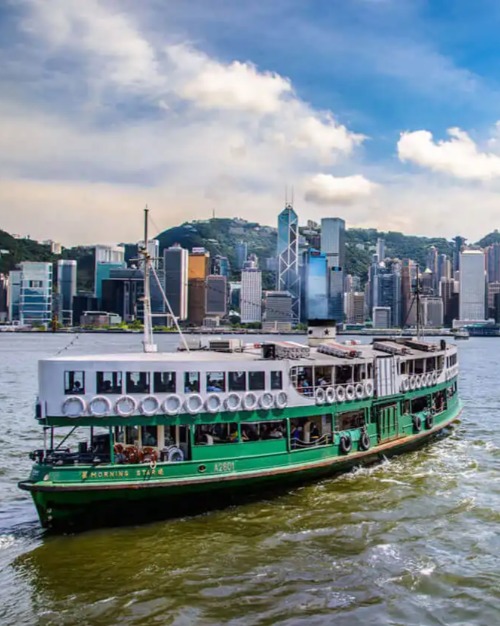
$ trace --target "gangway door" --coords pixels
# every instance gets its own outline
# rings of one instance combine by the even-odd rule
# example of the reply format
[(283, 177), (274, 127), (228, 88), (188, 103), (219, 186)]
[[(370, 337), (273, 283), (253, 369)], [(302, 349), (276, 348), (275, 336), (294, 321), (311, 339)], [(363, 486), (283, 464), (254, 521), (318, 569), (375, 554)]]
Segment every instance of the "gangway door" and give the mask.
[(397, 364), (396, 357), (392, 356), (380, 356), (375, 359), (375, 384), (377, 397), (384, 397), (394, 395), (399, 392), (396, 385), (397, 375)]

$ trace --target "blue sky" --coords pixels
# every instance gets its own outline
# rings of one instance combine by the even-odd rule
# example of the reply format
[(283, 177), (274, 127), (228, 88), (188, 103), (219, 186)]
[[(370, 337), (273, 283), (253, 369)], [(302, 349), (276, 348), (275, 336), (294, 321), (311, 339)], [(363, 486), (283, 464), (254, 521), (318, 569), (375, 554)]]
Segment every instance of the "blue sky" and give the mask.
[(0, 90), (0, 226), (12, 232), (59, 240), (68, 244), (139, 239), (142, 208), (147, 202), (160, 229), (212, 215), (237, 216), (272, 224), (283, 203), (285, 185), (294, 185), (296, 209), (302, 221), (340, 215), (350, 225), (450, 237), (459, 232), (473, 241), (497, 226), (500, 201), (500, 76), (498, 72), (500, 5), (492, 1), (346, 0), (254, 0), (143, 0), (23, 0), (3, 3), (0, 8)]

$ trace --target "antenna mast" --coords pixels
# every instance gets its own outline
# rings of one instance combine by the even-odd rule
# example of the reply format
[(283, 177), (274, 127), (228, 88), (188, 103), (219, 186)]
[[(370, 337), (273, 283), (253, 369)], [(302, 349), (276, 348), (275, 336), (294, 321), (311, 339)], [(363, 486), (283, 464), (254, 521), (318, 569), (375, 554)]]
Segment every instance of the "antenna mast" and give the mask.
[(144, 296), (143, 300), (144, 316), (144, 326), (143, 349), (145, 353), (154, 353), (158, 351), (158, 346), (154, 343), (153, 333), (150, 288), (151, 257), (149, 252), (148, 225), (148, 214), (149, 210), (146, 204), (144, 211), (144, 244), (143, 249), (139, 252), (143, 255), (144, 263)]

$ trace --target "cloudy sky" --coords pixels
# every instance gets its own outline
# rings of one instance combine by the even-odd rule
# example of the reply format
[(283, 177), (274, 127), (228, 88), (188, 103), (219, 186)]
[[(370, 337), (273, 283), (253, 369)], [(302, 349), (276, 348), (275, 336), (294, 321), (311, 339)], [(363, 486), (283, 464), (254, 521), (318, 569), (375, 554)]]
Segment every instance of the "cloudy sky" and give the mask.
[(0, 228), (39, 239), (53, 238), (67, 245), (140, 239), (143, 205), (150, 205), (155, 230), (210, 216), (238, 216), (273, 225), (284, 202), (285, 186), (294, 187), (294, 203), (302, 221), (340, 215), (351, 226), (401, 230), (405, 233), (450, 236), (461, 233), (473, 241), (500, 225), (500, 80), (498, 72), (500, 5), (496, 0), (272, 0), (3, 0), (0, 13)]

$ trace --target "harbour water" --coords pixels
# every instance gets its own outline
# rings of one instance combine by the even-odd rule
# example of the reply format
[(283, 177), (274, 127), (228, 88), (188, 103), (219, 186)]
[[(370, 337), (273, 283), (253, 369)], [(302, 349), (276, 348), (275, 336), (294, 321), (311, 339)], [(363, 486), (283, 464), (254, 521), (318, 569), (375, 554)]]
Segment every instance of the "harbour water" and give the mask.
[[(137, 335), (33, 335), (0, 333), (0, 418), (0, 624), (105, 626), (124, 625), (304, 625), (490, 625), (500, 623), (500, 479), (500, 364), (497, 358), (499, 339), (477, 337), (459, 344), (460, 394), (466, 408), (452, 434), (421, 450), (380, 465), (287, 492), (279, 496), (194, 517), (134, 527), (100, 530), (77, 535), (47, 536), (40, 530), (30, 498), (15, 485), (30, 472), (29, 450), (40, 446), (41, 432), (32, 415), (38, 359), (64, 349), (76, 353), (138, 350), (141, 338)], [(164, 335), (158, 338), (161, 350), (172, 350), (178, 338)]]

